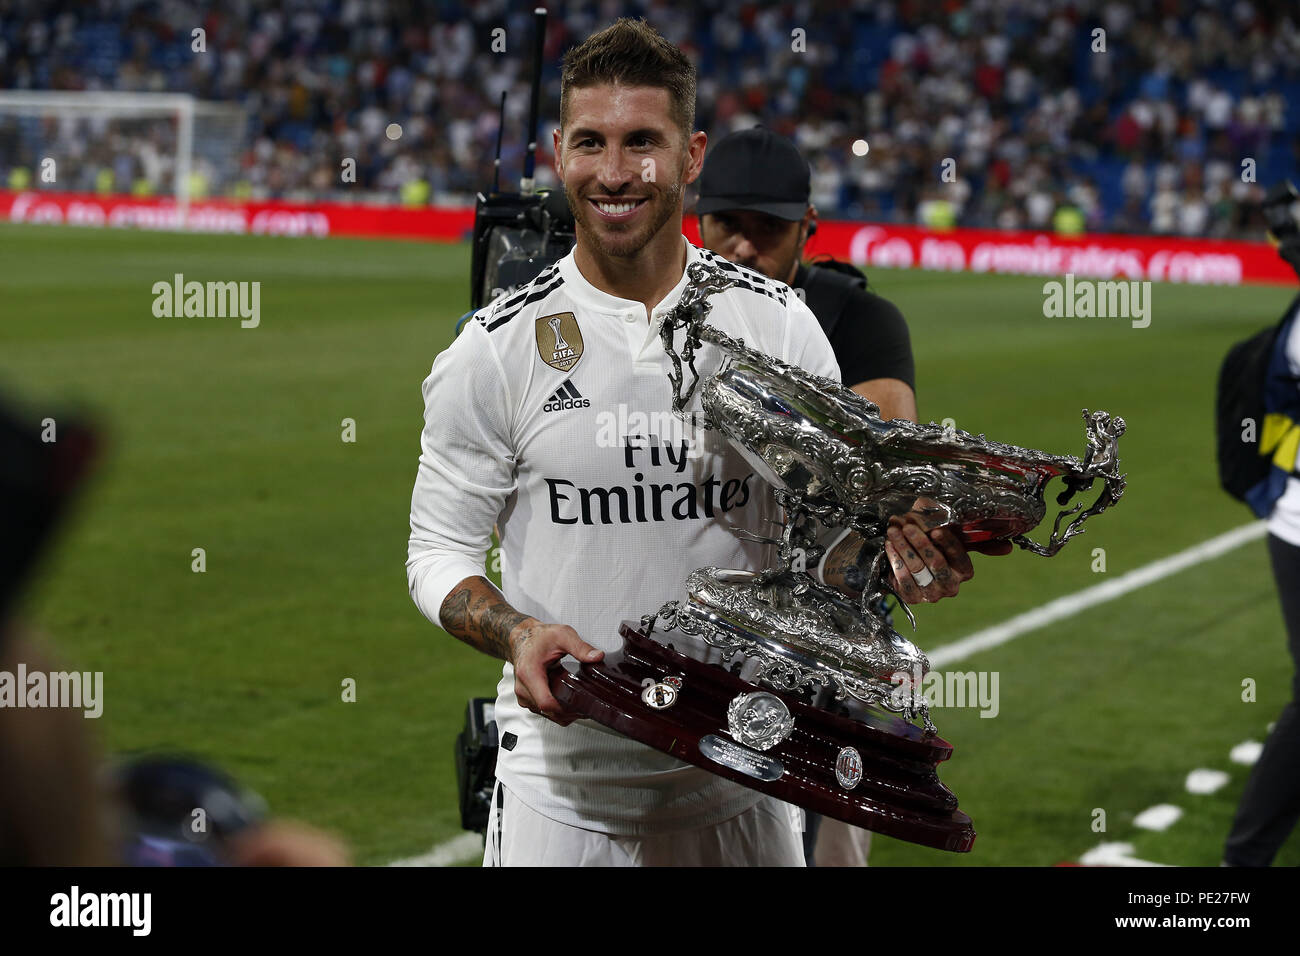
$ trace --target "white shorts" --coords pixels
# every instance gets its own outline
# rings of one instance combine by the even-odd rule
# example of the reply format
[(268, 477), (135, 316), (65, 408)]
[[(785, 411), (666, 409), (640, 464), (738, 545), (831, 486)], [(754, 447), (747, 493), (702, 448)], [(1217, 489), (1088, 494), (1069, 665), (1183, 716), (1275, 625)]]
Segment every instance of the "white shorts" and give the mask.
[(621, 836), (583, 829), (558, 822), (533, 810), (498, 783), (494, 795), (483, 866), (784, 866), (801, 867), (805, 865), (802, 843), (803, 816), (801, 810), (765, 794), (755, 806), (737, 816), (709, 827), (645, 836)]
[(817, 867), (867, 867), (871, 840), (871, 831), (844, 823), (831, 817), (823, 817), (817, 830), (814, 858)]

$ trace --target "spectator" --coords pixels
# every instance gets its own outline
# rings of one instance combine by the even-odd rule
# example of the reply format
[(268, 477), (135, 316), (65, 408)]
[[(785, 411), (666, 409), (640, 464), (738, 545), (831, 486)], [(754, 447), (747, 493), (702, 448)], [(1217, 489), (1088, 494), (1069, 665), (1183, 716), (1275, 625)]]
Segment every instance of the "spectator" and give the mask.
[[(1219, 205), (1246, 201), (1219, 181), (1150, 183), (1150, 169), (1226, 166), (1239, 178), (1242, 158), (1255, 158), (1261, 183), (1300, 174), (1300, 124), (1285, 107), (1300, 94), (1300, 16), (1287, 0), (1205, 0), (1187, 17), (1164, 5), (1076, 0), (1067, 14), (1052, 4), (957, 3), (786, 6), (759, 10), (727, 0), (708, 0), (689, 10), (650, 0), (615, 0), (600, 7), (600, 18), (643, 14), (689, 47), (701, 70), (698, 117), (713, 138), (761, 123), (795, 139), (814, 170), (814, 201), (827, 217), (864, 215), (901, 222), (921, 221), (943, 158), (955, 157), (971, 195), (951, 196), (959, 225), (1014, 223), (1048, 229), (1056, 210), (1051, 193), (1082, 183), (1095, 206), (1071, 196), (1090, 229), (1130, 229), (1191, 235), (1238, 235), (1249, 214)], [(237, 161), (202, 170), (212, 196), (408, 199), (467, 204), (491, 179), (500, 91), (508, 92), (503, 168), (519, 169), (527, 103), (528, 13), (504, 4), (394, 5), (346, 0), (297, 0), (285, 9), (270, 0), (245, 0), (236, 16), (211, 0), (142, 6), (122, 0), (70, 7), (33, 0), (12, 0), (0, 7), (0, 89), (186, 91), (203, 100), (239, 101), (248, 114), (245, 144)], [(31, 124), (0, 113), (0, 182), (31, 185), (41, 155), (61, 156), (58, 188), (133, 191), (168, 193), (176, 142), (171, 124), (124, 120)], [(543, 132), (556, 124), (559, 53), (598, 25), (586, 7), (551, 15), (545, 47)], [(344, 184), (337, 174), (341, 156), (357, 159), (357, 182)], [(1044, 182), (1034, 168), (1046, 154), (1062, 163)], [(195, 25), (207, 30), (205, 53), (190, 50)], [(867, 158), (854, 157), (847, 146), (858, 137), (871, 142)], [(555, 185), (545, 155), (537, 169), (541, 185)], [(505, 53), (493, 52), (493, 29), (505, 29)], [(1093, 52), (1096, 27), (1106, 30), (1106, 52)], [(801, 49), (790, 39), (798, 28), (807, 34)], [(403, 128), (399, 140), (386, 137), (392, 122)], [(1134, 216), (1134, 196), (1151, 215)]]

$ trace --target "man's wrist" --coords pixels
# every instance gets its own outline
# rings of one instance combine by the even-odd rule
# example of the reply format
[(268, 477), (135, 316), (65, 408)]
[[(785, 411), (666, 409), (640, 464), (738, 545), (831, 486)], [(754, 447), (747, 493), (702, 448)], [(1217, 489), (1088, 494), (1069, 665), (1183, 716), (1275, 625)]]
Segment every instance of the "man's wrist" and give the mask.
[(513, 666), (516, 661), (520, 652), (532, 635), (533, 629), (541, 625), (540, 621), (532, 617), (525, 617), (512, 628), (507, 637), (507, 642), (510, 654), (509, 661)]

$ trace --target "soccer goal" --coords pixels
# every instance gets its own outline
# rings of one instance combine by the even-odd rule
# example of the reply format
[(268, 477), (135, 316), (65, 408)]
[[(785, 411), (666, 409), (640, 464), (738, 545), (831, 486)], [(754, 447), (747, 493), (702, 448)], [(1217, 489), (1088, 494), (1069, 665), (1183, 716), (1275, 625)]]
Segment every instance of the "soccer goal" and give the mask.
[(230, 194), (240, 182), (240, 161), (248, 141), (247, 112), (237, 104), (202, 101), (184, 94), (111, 92), (0, 91), (0, 188), (56, 190), (106, 194), (169, 195), (175, 199), (180, 224), (185, 223), (191, 200)]

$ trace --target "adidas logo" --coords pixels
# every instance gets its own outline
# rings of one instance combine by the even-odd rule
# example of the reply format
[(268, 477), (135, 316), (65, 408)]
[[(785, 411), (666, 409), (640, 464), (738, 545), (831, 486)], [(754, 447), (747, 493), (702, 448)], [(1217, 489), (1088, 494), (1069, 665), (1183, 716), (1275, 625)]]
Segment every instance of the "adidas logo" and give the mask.
[(566, 381), (549, 398), (543, 408), (544, 412), (560, 411), (574, 408), (589, 407), (591, 402), (581, 396), (571, 381)]

